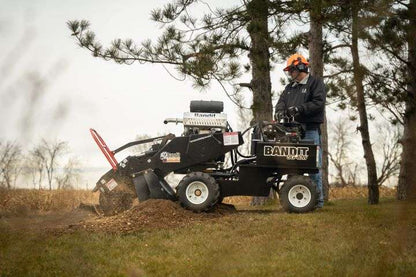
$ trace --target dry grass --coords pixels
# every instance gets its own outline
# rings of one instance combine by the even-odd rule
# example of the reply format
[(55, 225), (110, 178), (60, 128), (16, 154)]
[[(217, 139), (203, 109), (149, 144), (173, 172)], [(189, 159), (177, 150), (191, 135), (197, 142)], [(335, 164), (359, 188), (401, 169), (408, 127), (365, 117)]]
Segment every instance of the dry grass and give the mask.
[[(368, 188), (366, 187), (345, 187), (343, 188), (330, 188), (329, 199), (330, 201), (334, 200), (345, 199), (352, 199), (367, 198), (368, 194)], [(380, 197), (383, 198), (395, 197), (396, 195), (396, 189), (381, 186), (379, 192), (380, 190)]]
[(0, 190), (0, 215), (13, 215), (22, 216), (34, 213), (43, 213), (53, 211), (68, 211), (78, 207), (82, 203), (98, 203), (98, 194), (83, 190), (51, 190), (53, 191), (43, 190), (15, 189), (17, 190)]
[[(26, 215), (32, 213), (41, 213), (53, 211), (68, 211), (78, 207), (80, 203), (90, 204), (94, 204), (98, 203), (98, 193), (94, 193), (84, 190), (52, 190), (54, 191), (44, 190), (16, 189), (18, 190), (0, 190), (0, 215)], [(347, 187), (343, 188), (330, 188), (330, 201), (341, 199), (358, 199), (367, 197), (367, 187)], [(234, 197), (225, 197), (224, 203), (239, 205), (249, 205), (251, 201), (252, 197), (246, 196), (238, 196)], [(380, 187), (380, 197), (395, 197), (396, 190), (385, 187)]]
[[(344, 187), (342, 188), (330, 188), (329, 197), (330, 201), (342, 199), (354, 199), (367, 198), (368, 192), (368, 187)], [(252, 197), (248, 196), (235, 196), (233, 197), (228, 197), (224, 198), (224, 203), (232, 204), (237, 205), (250, 205)], [(380, 187), (380, 197), (383, 198), (387, 197), (387, 198), (396, 196), (396, 189), (385, 187)]]

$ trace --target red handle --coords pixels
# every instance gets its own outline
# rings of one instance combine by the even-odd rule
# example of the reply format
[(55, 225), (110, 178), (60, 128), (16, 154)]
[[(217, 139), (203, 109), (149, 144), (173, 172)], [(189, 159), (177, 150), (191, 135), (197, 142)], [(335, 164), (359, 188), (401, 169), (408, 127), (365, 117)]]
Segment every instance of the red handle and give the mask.
[(118, 163), (114, 156), (114, 152), (109, 149), (104, 141), (101, 137), (95, 130), (91, 128), (90, 131), (91, 134), (94, 140), (112, 167), (115, 172), (116, 172)]

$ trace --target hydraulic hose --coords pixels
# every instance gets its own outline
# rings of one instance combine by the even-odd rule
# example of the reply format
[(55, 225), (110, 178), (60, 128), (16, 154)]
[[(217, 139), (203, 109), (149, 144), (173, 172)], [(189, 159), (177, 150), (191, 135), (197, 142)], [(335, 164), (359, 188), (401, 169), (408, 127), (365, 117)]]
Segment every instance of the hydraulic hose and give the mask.
[[(256, 123), (250, 126), (245, 130), (242, 132), (242, 136), (250, 130), (258, 126), (258, 123)], [(240, 156), (244, 158), (252, 158), (256, 156), (254, 155), (248, 156), (241, 154), (242, 153), (238, 150), (238, 146), (236, 149), (236, 153)], [(237, 158), (236, 159), (237, 161)]]

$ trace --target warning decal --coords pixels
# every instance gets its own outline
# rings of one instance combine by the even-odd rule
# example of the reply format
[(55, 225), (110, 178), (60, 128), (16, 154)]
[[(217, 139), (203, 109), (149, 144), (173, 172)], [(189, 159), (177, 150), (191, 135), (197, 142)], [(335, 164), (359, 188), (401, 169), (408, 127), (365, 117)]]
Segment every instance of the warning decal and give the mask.
[(109, 190), (111, 191), (118, 185), (116, 181), (113, 179), (111, 179), (106, 185)]
[(239, 139), (238, 132), (227, 132), (223, 133), (223, 142), (224, 146), (237, 145), (239, 145)]

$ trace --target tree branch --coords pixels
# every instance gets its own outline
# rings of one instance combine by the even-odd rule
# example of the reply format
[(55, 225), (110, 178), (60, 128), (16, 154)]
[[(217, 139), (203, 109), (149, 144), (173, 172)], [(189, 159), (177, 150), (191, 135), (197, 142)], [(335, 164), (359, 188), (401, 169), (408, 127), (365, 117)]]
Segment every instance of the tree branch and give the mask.
[(349, 70), (343, 70), (333, 74), (328, 75), (324, 75), (323, 78), (332, 78), (337, 76), (341, 74), (347, 73), (351, 73), (354, 71), (351, 69), (347, 69)]

